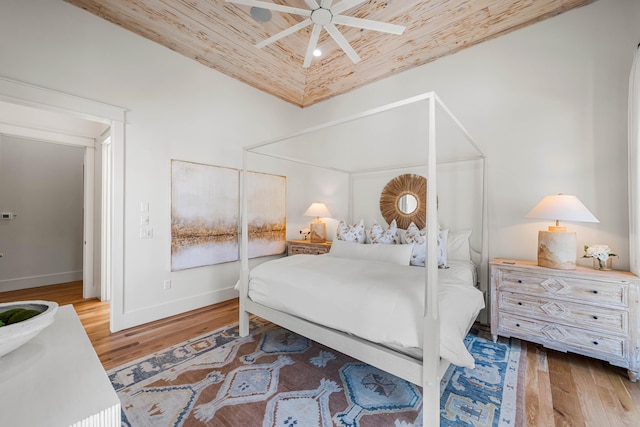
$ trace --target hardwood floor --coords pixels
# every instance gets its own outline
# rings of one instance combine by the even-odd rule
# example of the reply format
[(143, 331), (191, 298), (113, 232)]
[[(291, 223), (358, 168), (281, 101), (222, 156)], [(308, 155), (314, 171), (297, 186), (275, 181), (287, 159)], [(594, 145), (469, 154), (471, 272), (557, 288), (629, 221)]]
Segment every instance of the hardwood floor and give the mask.
[(103, 366), (107, 370), (191, 338), (234, 322), (238, 321), (238, 303), (237, 299), (206, 307), (111, 334), (109, 327), (109, 303), (102, 302), (97, 299), (82, 299), (82, 282), (71, 282), (57, 285), (0, 293), (0, 302), (7, 302), (27, 300), (44, 300), (57, 302), (60, 306), (72, 303)]
[[(525, 420), (521, 425), (541, 427), (557, 426), (586, 427), (603, 427), (640, 426), (640, 382), (632, 383), (627, 378), (625, 370), (594, 359), (553, 351), (531, 343), (524, 343), (527, 349), (527, 373), (523, 396), (526, 407)], [(40, 299), (54, 301), (61, 305), (73, 304), (103, 365), (106, 370), (207, 332), (237, 321), (238, 317), (238, 299), (232, 300), (115, 333), (109, 332), (109, 304), (95, 299), (82, 299), (82, 282), (73, 282), (52, 286), (0, 293), (0, 302)]]
[(628, 380), (625, 369), (614, 367), (605, 362), (578, 355), (550, 350), (534, 343), (524, 343), (527, 348), (527, 377), (525, 398), (527, 426), (580, 426), (591, 427), (640, 426), (640, 382), (633, 383)]

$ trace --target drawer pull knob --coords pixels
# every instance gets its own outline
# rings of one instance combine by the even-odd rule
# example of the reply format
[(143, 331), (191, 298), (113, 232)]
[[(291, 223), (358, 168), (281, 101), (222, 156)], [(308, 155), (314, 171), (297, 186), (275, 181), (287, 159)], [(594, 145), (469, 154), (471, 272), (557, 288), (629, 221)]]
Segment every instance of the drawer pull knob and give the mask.
[(594, 346), (595, 345), (598, 345), (598, 342), (597, 341), (593, 341)]
[(518, 278), (517, 283), (522, 283), (522, 281), (523, 280), (519, 279)]
[(598, 318), (599, 317), (594, 315), (593, 318), (593, 319), (597, 320)]
[(517, 325), (515, 326), (520, 327), (520, 324), (518, 323), (515, 324)]
[(521, 306), (522, 304), (522, 302), (518, 302), (517, 304)]
[(596, 290), (591, 291), (595, 294), (598, 294), (598, 291)]

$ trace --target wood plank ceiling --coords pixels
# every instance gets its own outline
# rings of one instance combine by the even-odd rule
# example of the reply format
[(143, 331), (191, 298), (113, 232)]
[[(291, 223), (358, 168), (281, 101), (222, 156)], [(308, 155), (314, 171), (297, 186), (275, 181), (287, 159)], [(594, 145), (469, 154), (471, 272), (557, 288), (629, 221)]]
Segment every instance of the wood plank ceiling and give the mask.
[[(315, 58), (308, 70), (302, 67), (311, 29), (311, 25), (259, 50), (255, 44), (301, 21), (302, 17), (273, 11), (271, 20), (260, 24), (250, 16), (250, 7), (228, 3), (223, 0), (65, 0), (76, 6), (236, 79), (300, 107), (305, 107), (389, 76), (429, 62), (462, 49), (595, 1), (591, 0), (370, 0), (342, 13), (346, 15), (407, 26), (402, 36), (336, 25), (363, 60), (354, 64), (323, 29), (318, 44), (324, 52), (321, 58)], [(264, 0), (271, 2), (304, 9), (309, 9), (304, 0)]]

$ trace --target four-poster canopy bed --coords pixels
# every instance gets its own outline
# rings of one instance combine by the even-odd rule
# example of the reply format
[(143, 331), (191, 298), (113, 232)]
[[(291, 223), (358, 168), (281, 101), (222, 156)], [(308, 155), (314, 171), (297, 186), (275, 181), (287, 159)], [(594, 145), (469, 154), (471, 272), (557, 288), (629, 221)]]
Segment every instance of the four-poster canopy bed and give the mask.
[[(244, 171), (252, 170), (248, 164), (252, 155), (347, 173), (349, 185), (348, 212), (351, 221), (355, 209), (354, 178), (375, 172), (426, 168), (426, 194), (416, 194), (420, 201), (426, 201), (426, 259), (424, 267), (401, 266), (364, 260), (354, 260), (352, 249), (373, 249), (355, 247), (396, 245), (354, 245), (335, 241), (330, 253), (325, 255), (301, 255), (269, 261), (250, 270), (247, 247), (248, 234), (246, 192), (243, 190), (242, 207), (240, 302), (240, 335), (249, 334), (249, 314), (253, 314), (408, 381), (423, 387), (423, 426), (438, 426), (440, 417), (440, 381), (450, 363), (472, 367), (474, 360), (468, 361), (462, 341), (485, 302), (481, 292), (487, 289), (486, 158), (460, 123), (432, 91), (431, 92), (298, 132), (289, 136), (246, 147), (244, 153)], [(449, 270), (438, 270), (438, 234), (437, 165), (479, 162), (481, 178), (474, 183), (480, 187), (473, 197), (480, 199), (473, 220), (474, 235), (478, 241), (472, 257), (478, 274), (480, 292), (475, 277), (470, 287), (449, 285)], [(366, 329), (351, 328), (341, 323), (367, 323), (361, 319), (374, 319), (375, 313), (361, 311), (363, 304), (356, 304), (359, 295), (380, 293), (382, 298), (405, 299), (418, 312), (403, 317), (404, 307), (384, 319), (395, 326), (385, 333), (395, 335), (389, 340), (370, 336)], [(322, 275), (323, 284), (335, 280), (336, 286), (315, 287), (332, 296), (319, 303), (323, 295), (309, 295), (309, 288), (299, 289), (294, 282), (309, 282), (302, 273), (309, 263), (320, 265), (318, 270), (336, 275), (332, 280)], [(370, 159), (362, 161), (362, 141), (371, 148), (379, 138), (391, 138), (406, 143), (404, 154), (399, 142), (393, 141), (394, 151), (378, 150), (378, 161), (387, 165), (371, 166)], [(370, 275), (388, 281), (397, 291), (382, 288), (356, 269), (372, 271), (376, 263), (384, 266)], [(330, 305), (329, 299), (337, 299), (333, 292), (342, 294), (354, 305), (346, 310)], [(412, 331), (405, 345), (392, 331)], [(344, 155), (321, 155), (333, 147)], [(462, 337), (450, 337), (454, 325), (460, 330)], [(445, 348), (461, 346), (460, 357)], [(378, 324), (372, 329), (385, 335), (384, 325)], [(450, 289), (458, 289), (462, 294), (444, 296)], [(470, 307), (461, 317), (453, 317), (466, 305)], [(356, 311), (354, 317), (349, 321), (346, 311)], [(408, 282), (415, 283), (415, 288), (404, 287)], [(305, 305), (305, 297), (314, 302)], [(322, 310), (332, 312), (324, 317)], [(460, 303), (468, 298), (470, 304)], [(395, 255), (383, 254), (383, 258)]]

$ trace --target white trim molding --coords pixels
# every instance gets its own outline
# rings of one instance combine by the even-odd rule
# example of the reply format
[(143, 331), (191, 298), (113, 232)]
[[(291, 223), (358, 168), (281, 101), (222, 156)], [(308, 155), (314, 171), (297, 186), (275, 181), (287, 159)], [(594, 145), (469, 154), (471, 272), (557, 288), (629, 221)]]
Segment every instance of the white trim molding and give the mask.
[(124, 167), (125, 163), (124, 154), (126, 110), (123, 108), (41, 87), (0, 76), (0, 101), (51, 111), (65, 113), (81, 118), (107, 124), (111, 127), (111, 141), (113, 145), (112, 182), (112, 223), (110, 236), (111, 242), (111, 265), (107, 267), (110, 271), (112, 295), (110, 314), (110, 329), (114, 332), (124, 328), (124, 198)]

